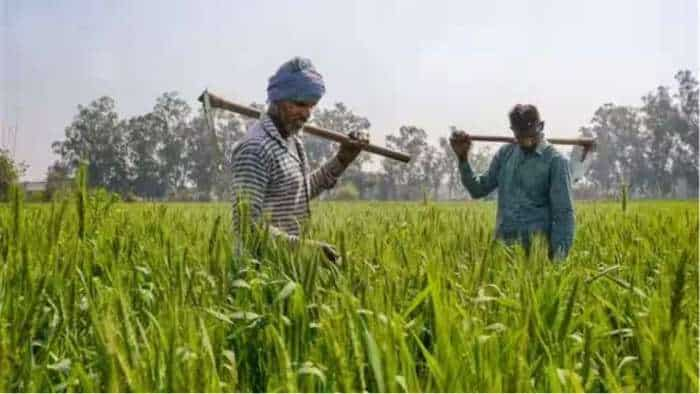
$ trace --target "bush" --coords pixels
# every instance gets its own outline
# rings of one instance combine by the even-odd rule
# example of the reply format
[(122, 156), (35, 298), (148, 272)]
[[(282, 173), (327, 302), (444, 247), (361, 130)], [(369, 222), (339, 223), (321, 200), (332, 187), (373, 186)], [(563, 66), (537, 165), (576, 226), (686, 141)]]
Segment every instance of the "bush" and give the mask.
[(337, 200), (350, 201), (359, 199), (359, 191), (354, 184), (350, 182), (341, 186), (335, 193), (335, 199)]
[(8, 201), (8, 192), (11, 185), (18, 181), (18, 180), (24, 173), (26, 166), (24, 163), (16, 163), (7, 150), (3, 149), (0, 149), (0, 200), (4, 201)]
[(25, 201), (30, 202), (44, 202), (49, 201), (48, 193), (45, 191), (38, 191), (36, 192), (26, 193), (26, 196)]
[(127, 202), (142, 202), (143, 200), (144, 199), (133, 192), (129, 191), (124, 197), (124, 201)]

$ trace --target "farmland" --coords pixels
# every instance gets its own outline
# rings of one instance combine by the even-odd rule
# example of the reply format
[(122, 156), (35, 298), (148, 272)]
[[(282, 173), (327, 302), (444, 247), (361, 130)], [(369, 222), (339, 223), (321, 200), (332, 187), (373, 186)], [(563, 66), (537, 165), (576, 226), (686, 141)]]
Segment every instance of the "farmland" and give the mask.
[(577, 234), (571, 255), (564, 264), (551, 264), (541, 243), (528, 255), (492, 241), (496, 205), (490, 202), (430, 203), (323, 202), (315, 205), (308, 236), (338, 245), (343, 264), (333, 267), (309, 250), (287, 250), (264, 238), (258, 240), (255, 253), (235, 257), (228, 204), (124, 204), (99, 193), (58, 200), (50, 204), (24, 204), (17, 199), (0, 207), (0, 391), (616, 391), (698, 391), (698, 202), (630, 202), (623, 213), (618, 202), (581, 202), (576, 204)]

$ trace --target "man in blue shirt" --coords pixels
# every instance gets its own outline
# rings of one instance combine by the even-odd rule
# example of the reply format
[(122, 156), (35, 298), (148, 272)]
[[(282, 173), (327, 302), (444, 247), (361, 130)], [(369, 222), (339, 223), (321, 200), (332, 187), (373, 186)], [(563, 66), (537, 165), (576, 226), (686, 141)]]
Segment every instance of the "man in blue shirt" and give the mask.
[(544, 125), (536, 106), (518, 104), (509, 113), (510, 125), (516, 139), (516, 143), (505, 145), (498, 150), (487, 171), (480, 175), (474, 174), (468, 160), (471, 141), (469, 134), (463, 131), (456, 131), (450, 138), (451, 145), (458, 159), (462, 182), (473, 198), (482, 198), (498, 188), (498, 201), (496, 231), (496, 237), (508, 243), (521, 242), (528, 251), (533, 234), (539, 233), (545, 236), (549, 243), (549, 257), (558, 260), (566, 258), (573, 242), (575, 225), (568, 160), (545, 140), (543, 133)]

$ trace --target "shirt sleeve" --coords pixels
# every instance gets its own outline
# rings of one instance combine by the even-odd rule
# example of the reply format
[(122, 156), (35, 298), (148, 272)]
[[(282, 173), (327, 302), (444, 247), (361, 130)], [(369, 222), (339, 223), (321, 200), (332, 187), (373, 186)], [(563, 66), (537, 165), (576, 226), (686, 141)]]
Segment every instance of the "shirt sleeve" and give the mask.
[(561, 156), (555, 156), (550, 171), (550, 188), (549, 192), (552, 223), (550, 245), (550, 254), (554, 260), (558, 260), (566, 258), (573, 243), (575, 226), (575, 221), (572, 198), (571, 181), (567, 159)]
[(276, 227), (268, 224), (264, 224), (262, 215), (265, 191), (270, 181), (271, 170), (268, 166), (269, 160), (264, 159), (261, 147), (254, 143), (249, 143), (239, 147), (234, 154), (231, 165), (232, 171), (233, 210), (232, 214), (234, 230), (241, 234), (250, 227), (254, 228), (258, 226), (265, 225), (271, 235), (294, 243), (298, 242), (298, 237), (291, 235)]
[(480, 198), (486, 196), (498, 187), (498, 174), (504, 155), (504, 148), (499, 150), (491, 162), (487, 171), (480, 175), (475, 175), (468, 161), (461, 161), (459, 164), (461, 179), (462, 183), (470, 194), (472, 198)]
[(344, 172), (345, 168), (338, 159), (334, 157), (326, 162), (319, 168), (314, 171), (310, 174), (310, 198), (312, 199), (318, 196), (323, 191), (334, 187), (339, 176)]

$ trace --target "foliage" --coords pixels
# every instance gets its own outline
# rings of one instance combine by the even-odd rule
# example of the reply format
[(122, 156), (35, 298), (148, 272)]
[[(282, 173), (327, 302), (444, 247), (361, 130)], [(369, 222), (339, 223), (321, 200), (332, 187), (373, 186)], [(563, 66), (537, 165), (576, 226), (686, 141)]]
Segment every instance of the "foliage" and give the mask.
[(73, 121), (65, 130), (66, 140), (53, 143), (54, 153), (58, 154), (71, 171), (76, 170), (82, 160), (88, 163), (89, 177), (88, 183), (91, 187), (102, 186), (114, 191), (122, 192), (128, 189), (126, 150), (125, 127), (124, 122), (120, 121), (116, 112), (114, 99), (107, 97), (102, 97), (85, 106), (79, 105), (78, 112)]
[[(608, 103), (599, 108), (588, 126), (583, 127), (580, 131), (581, 135), (596, 137), (597, 147), (586, 175), (603, 193), (618, 189), (623, 182), (628, 184), (631, 192), (641, 196), (680, 197), (697, 196), (698, 186), (698, 82), (689, 70), (677, 72), (678, 92), (674, 96), (667, 87), (662, 86), (642, 97), (642, 107), (620, 106)], [(683, 182), (686, 192), (677, 190)]]
[(8, 151), (0, 148), (0, 200), (5, 201), (8, 199), (9, 195), (10, 187), (19, 180), (19, 179), (24, 173), (26, 169), (26, 165), (22, 162), (18, 163), (14, 161), (14, 160)]
[(69, 166), (59, 161), (55, 161), (47, 170), (47, 183), (45, 197), (45, 201), (51, 201), (57, 194), (68, 193), (71, 187)]
[[(65, 131), (65, 139), (53, 143), (54, 152), (61, 156), (57, 175), (73, 173), (81, 159), (89, 163), (90, 187), (100, 186), (124, 195), (129, 192), (150, 200), (176, 198), (192, 200), (230, 199), (231, 156), (236, 143), (243, 137), (245, 128), (251, 121), (221, 110), (212, 110), (214, 134), (201, 111), (194, 114), (188, 103), (175, 92), (166, 92), (157, 98), (153, 111), (127, 119), (119, 119), (113, 98), (102, 97), (85, 106), (79, 105), (77, 115)], [(596, 137), (597, 149), (590, 156), (584, 180), (574, 186), (578, 197), (610, 197), (617, 194), (621, 184), (628, 184), (631, 197), (672, 197), (685, 198), (698, 196), (698, 82), (692, 72), (683, 69), (676, 74), (677, 90), (662, 86), (644, 96), (640, 106), (623, 106), (607, 103), (598, 108), (590, 122), (579, 130), (582, 136)], [(445, 136), (432, 145), (428, 138), (431, 131), (409, 123), (385, 137), (385, 146), (409, 153), (413, 159), (407, 164), (363, 154), (343, 173), (343, 181), (354, 183), (361, 199), (402, 200), (419, 200), (428, 192), (432, 200), (469, 198), (461, 184), (456, 160)], [(336, 103), (330, 108), (316, 108), (310, 122), (344, 133), (369, 129), (371, 125), (366, 117), (356, 114), (343, 103)], [(312, 136), (305, 136), (304, 141), (311, 168), (316, 168), (335, 154), (338, 145)], [(475, 144), (469, 161), (477, 173), (487, 170), (494, 149), (489, 145)], [(254, 104), (259, 110), (265, 107)]]
[(344, 201), (354, 200), (358, 200), (360, 196), (357, 187), (351, 182), (346, 182), (338, 188), (334, 196), (334, 199)]

